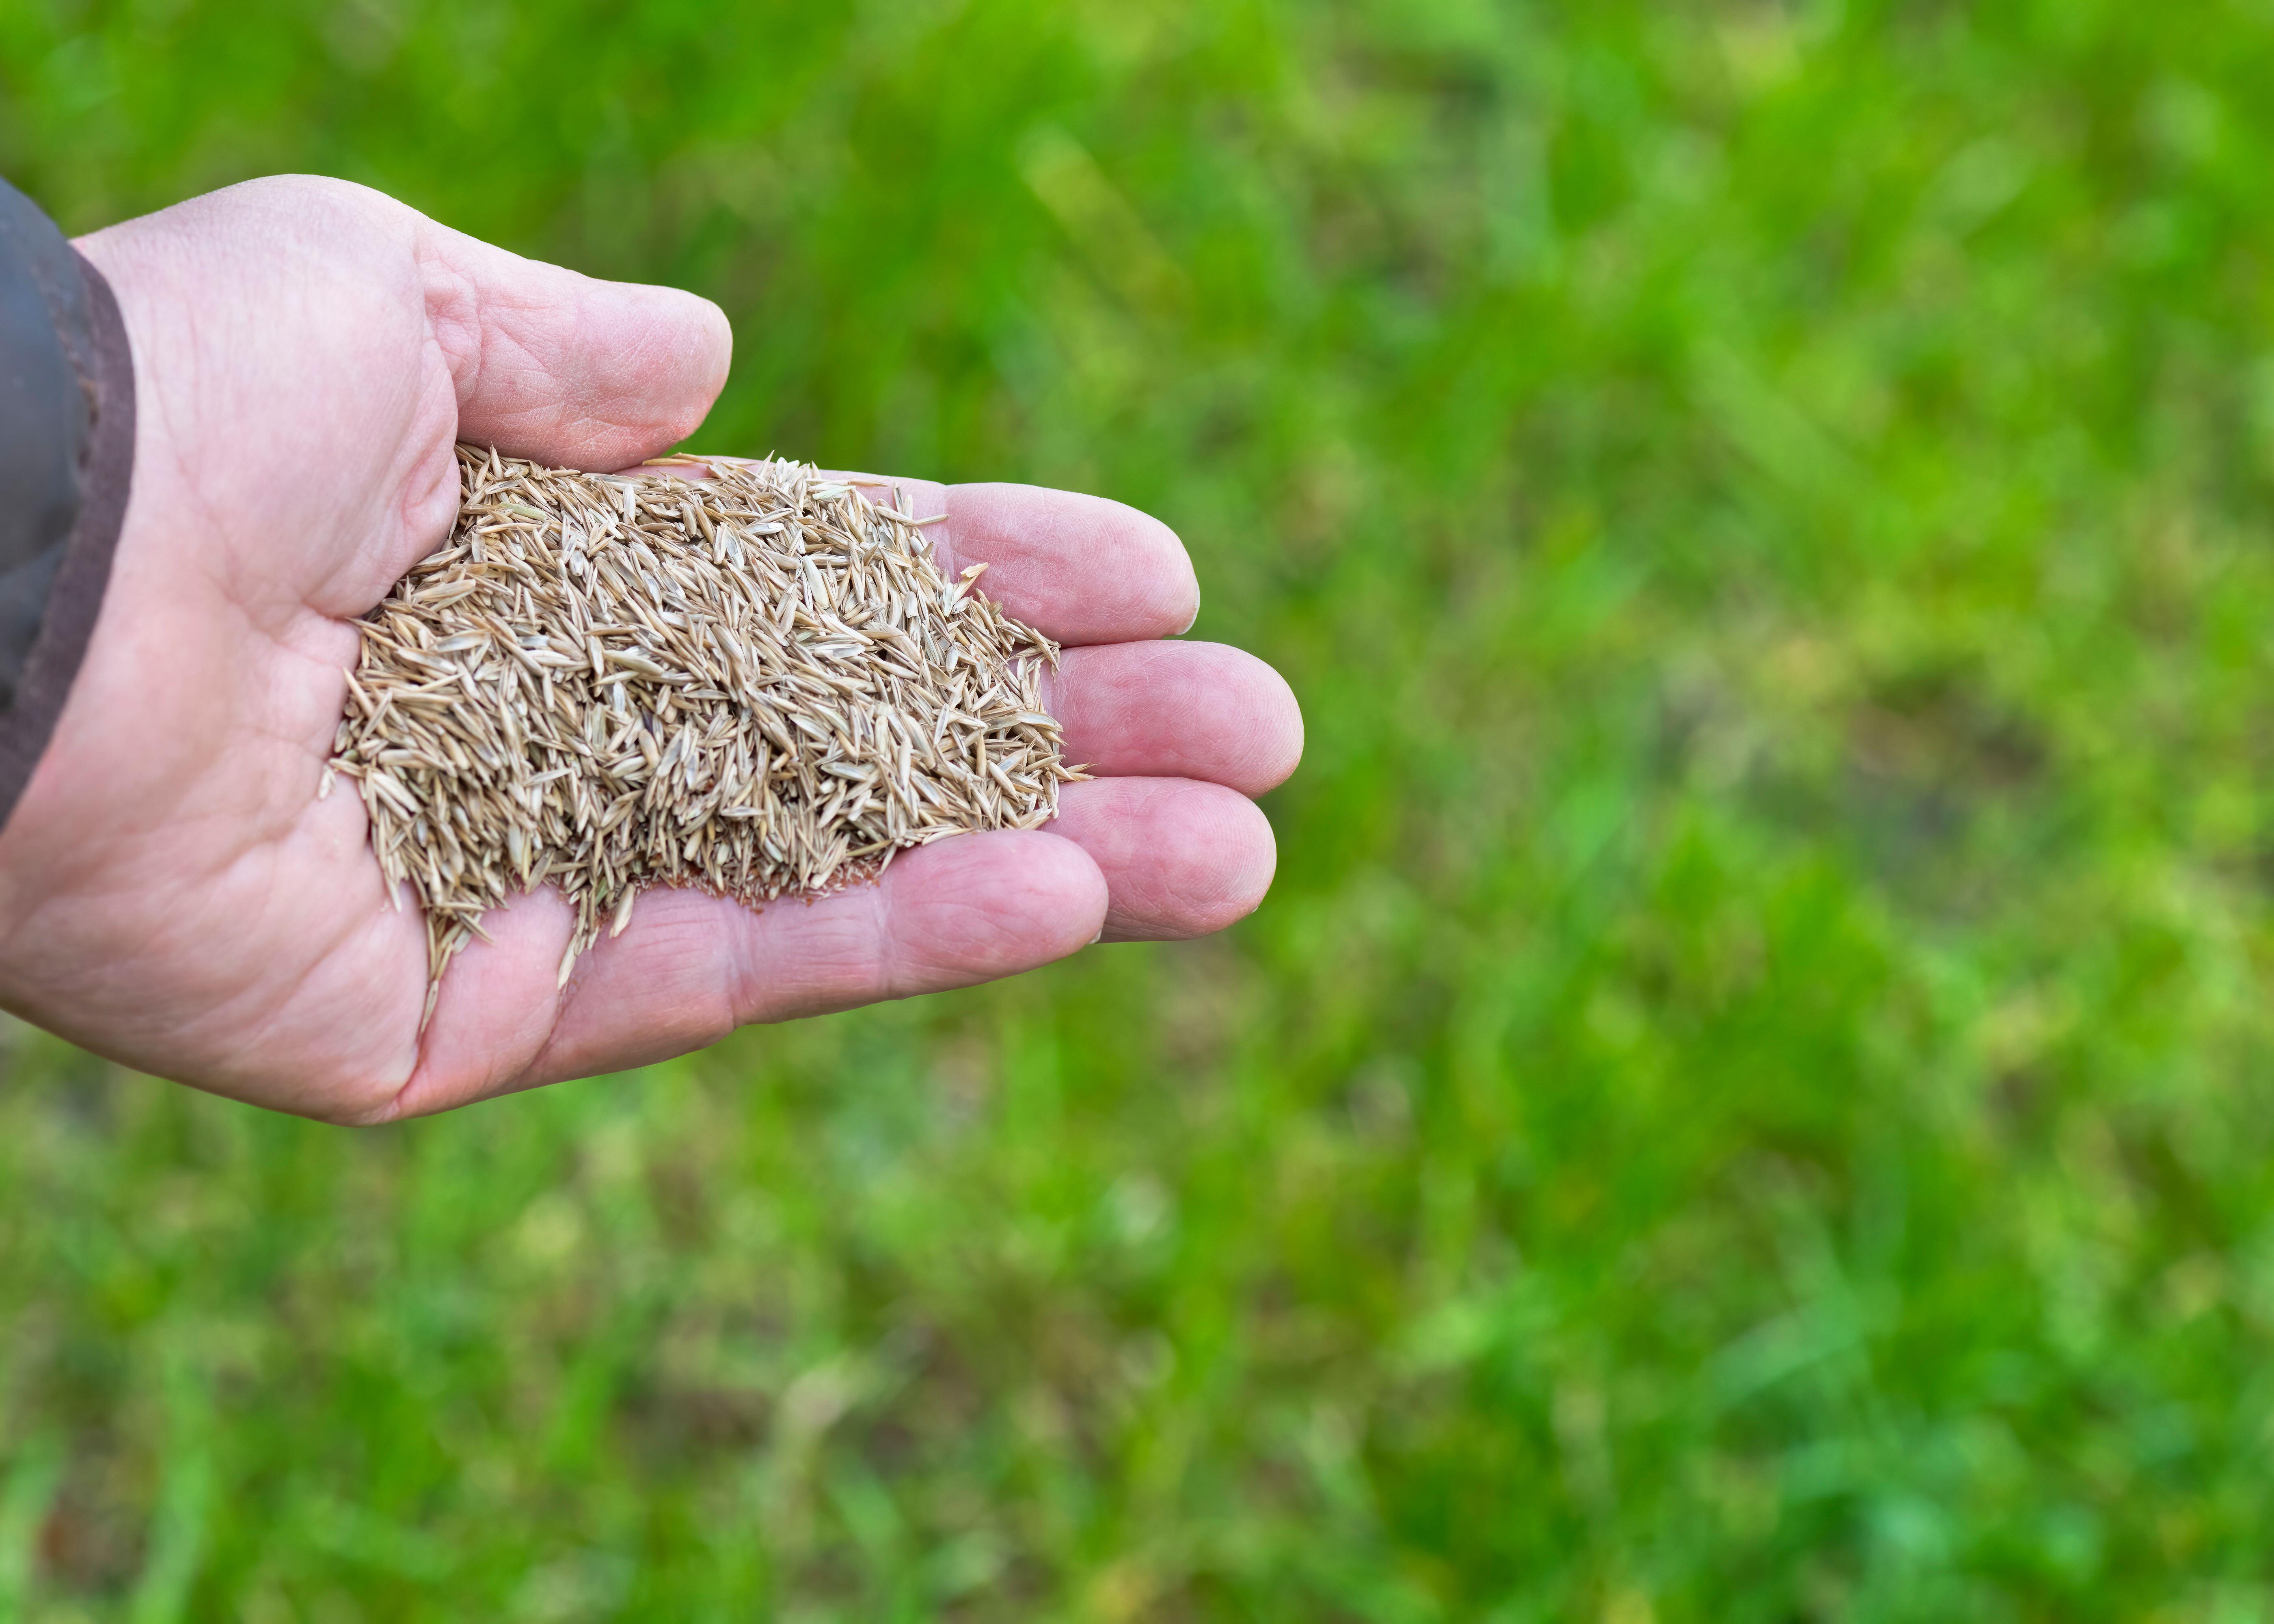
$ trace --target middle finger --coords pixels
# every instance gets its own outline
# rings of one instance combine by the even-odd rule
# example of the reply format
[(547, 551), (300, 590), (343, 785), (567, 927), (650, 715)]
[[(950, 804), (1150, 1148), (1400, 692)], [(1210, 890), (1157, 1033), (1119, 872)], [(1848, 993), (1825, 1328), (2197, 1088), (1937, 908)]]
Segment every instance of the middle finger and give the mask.
[(1062, 721), (1065, 757), (1103, 777), (1170, 777), (1207, 781), (1256, 797), (1283, 783), (1299, 761), (1304, 723), (1294, 695), (1276, 672), (1257, 658), (1227, 645), (1177, 640), (1067, 648), (1056, 672), (1043, 673), (1044, 705)]

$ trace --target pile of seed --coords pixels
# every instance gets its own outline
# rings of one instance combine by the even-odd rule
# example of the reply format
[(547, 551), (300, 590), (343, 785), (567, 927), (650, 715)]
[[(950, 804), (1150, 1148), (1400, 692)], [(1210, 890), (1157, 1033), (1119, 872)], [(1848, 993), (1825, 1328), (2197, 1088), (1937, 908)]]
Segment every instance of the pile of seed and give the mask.
[(897, 851), (963, 831), (1035, 827), (1055, 816), (1058, 786), (1081, 776), (1063, 763), (1058, 723), (1043, 710), (1038, 683), (1057, 647), (974, 591), (980, 565), (951, 582), (937, 566), (921, 518), (796, 462), (667, 458), (633, 477), (560, 470), (461, 446), (462, 512), (446, 547), (418, 564), (367, 617), (329, 770), (359, 780), (375, 852), (393, 891), (407, 880), (425, 914), (433, 991), (451, 957), (512, 892), (555, 884), (576, 910), (561, 980), (603, 930), (621, 931), (643, 888), (691, 885), (754, 905), (787, 894), (817, 895), (878, 872)]

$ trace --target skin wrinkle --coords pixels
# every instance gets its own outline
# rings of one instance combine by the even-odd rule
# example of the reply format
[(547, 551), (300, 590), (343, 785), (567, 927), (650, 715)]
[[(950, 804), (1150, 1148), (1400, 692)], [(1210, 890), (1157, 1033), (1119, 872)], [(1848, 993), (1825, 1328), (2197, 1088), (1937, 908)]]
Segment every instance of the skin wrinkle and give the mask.
[[(263, 1048), (260, 1039), (281, 1024), (300, 993), (332, 966), (341, 948), (360, 932), (358, 927), (343, 928), (336, 938), (306, 962), (286, 986), (278, 989), (251, 1019), (248, 1049), (258, 1050)], [(225, 1005), (215, 1014), (225, 1017), (228, 1011)]]
[(870, 979), (883, 989), (885, 1000), (897, 1000), (906, 996), (904, 985), (905, 971), (892, 946), (895, 940), (892, 929), (895, 902), (889, 888), (878, 883), (867, 887), (870, 894), (868, 911), (871, 940), (877, 944), (874, 970)]
[[(456, 462), (452, 441), (446, 436), (437, 436), (434, 447), (419, 455), (408, 478), (398, 521), (403, 535), (412, 538), (446, 535), (459, 506), (460, 495)], [(439, 357), (439, 346), (430, 346), (447, 376), (447, 361)], [(374, 604), (386, 595), (383, 587), (370, 601)], [(351, 620), (354, 616), (335, 615), (335, 619)], [(371, 605), (367, 604), (355, 613), (365, 613)], [(423, 490), (418, 475), (424, 471)]]
[(722, 931), (701, 932), (699, 956), (711, 973), (704, 977), (697, 989), (697, 1004), (701, 1012), (696, 1020), (693, 1047), (704, 1047), (718, 1041), (740, 1025), (736, 1005), (737, 989), (727, 966), (719, 965), (717, 951), (717, 937), (721, 936), (733, 942), (744, 933), (731, 929)]
[[(132, 985), (140, 980), (139, 968), (154, 957), (163, 962), (175, 938), (192, 944), (211, 933), (204, 916), (169, 919), (166, 932), (153, 932), (132, 954), (116, 957), (98, 966), (102, 980)], [(275, 843), (265, 841), (238, 852), (214, 879), (218, 895), (207, 913), (226, 906), (230, 917), (238, 917), (236, 903), (248, 891), (273, 901), (278, 889), (273, 878), (245, 881), (237, 877), (245, 865), (261, 861), (273, 869), (276, 866)], [(227, 1028), (238, 1011), (250, 1007), (256, 1023), (273, 1022), (276, 1011), (291, 1001), (285, 993), (260, 999), (261, 988), (247, 988), (251, 1004), (225, 998), (201, 1010), (190, 1024), (194, 1027), (216, 1023)], [(340, 941), (354, 934), (351, 914), (338, 916), (339, 933), (330, 944), (313, 955), (293, 978), (297, 987), (328, 966)]]
[(219, 603), (240, 613), (246, 624), (272, 642), (279, 641), (275, 628), (304, 607), (298, 592), (288, 586), (267, 593), (257, 589), (267, 582), (260, 572), (240, 559), (226, 543), (229, 532), (205, 487), (184, 470), (182, 487), (169, 495), (186, 495), (204, 523), (207, 534), (222, 539), (222, 545), (201, 550), (184, 549), (180, 555), (162, 560), (164, 568), (191, 569), (197, 573)]
[[(278, 666), (299, 665), (312, 682), (327, 682), (336, 675), (336, 694), (343, 701), (346, 693), (344, 671), (355, 657), (357, 634), (350, 623), (305, 609), (294, 627), (309, 628), (310, 641), (329, 641), (336, 646), (328, 651), (299, 647), (298, 641), (257, 628), (267, 640), (268, 657)], [(288, 701), (279, 705), (248, 705), (238, 727), (290, 746), (320, 749), (328, 756), (334, 723), (329, 718), (319, 723), (310, 721), (312, 708)], [(282, 688), (290, 692), (284, 674), (266, 663), (251, 691), (262, 699), (273, 699)]]
[[(949, 513), (950, 516), (933, 528), (937, 532), (934, 541), (935, 558), (945, 575), (951, 580), (957, 579), (967, 564), (958, 550), (954, 534), (955, 528), (951, 508), (945, 500), (944, 492), (941, 511)], [(929, 515), (917, 515), (911, 516), (922, 517)]]
[(455, 518), (458, 503), (457, 471), (455, 448), (457, 418), (448, 360), (440, 342), (429, 333), (420, 338), (419, 382), (403, 441), (409, 449), (399, 463), (402, 497), (391, 532), (382, 530), (374, 537), (386, 558), (378, 579), (362, 584), (374, 604), (401, 571), (395, 566), (445, 538)]
[[(213, 507), (200, 483), (194, 477), (185, 456), (177, 450), (171, 458), (171, 485), (160, 485), (172, 503), (182, 502), (197, 519), (207, 535), (221, 538), (229, 534), (220, 511)], [(194, 570), (222, 601), (242, 607), (225, 576), (229, 560), (226, 547), (215, 547), (210, 559), (196, 549), (177, 549), (165, 561)], [(134, 511), (138, 501), (147, 505), (152, 481), (138, 480), (129, 497), (129, 509), (121, 538), (133, 531), (135, 521), (142, 515)], [(182, 443), (170, 428), (165, 444), (170, 448)], [(162, 402), (157, 416), (170, 417), (170, 402)], [(143, 455), (139, 433), (136, 468), (143, 467)], [(120, 562), (133, 561), (122, 547)]]
[(462, 410), (471, 396), (482, 366), (479, 304), (471, 278), (452, 263), (426, 233), (415, 234), (411, 251), (421, 277), (423, 302), (429, 334), (444, 361), (458, 405)]
[[(468, 428), (463, 418), (486, 389), (513, 401), (532, 398), (543, 403), (548, 384), (562, 384), (515, 332), (512, 317), (530, 313), (526, 301), (482, 294), (476, 278), (450, 261), (448, 240), (430, 230), (418, 235), (416, 252), (434, 268), (426, 283), (429, 330), (443, 354), (461, 416), (460, 432)], [(559, 440), (573, 420), (580, 429), (589, 418), (570, 418), (568, 400), (557, 395), (551, 405), (490, 407), (496, 422), (486, 438), (502, 442), (501, 448), (516, 451), (520, 444)], [(574, 347), (590, 323), (580, 296), (570, 325)], [(433, 286), (438, 279), (448, 286), (439, 308)], [(511, 425), (512, 432), (501, 435), (494, 431), (500, 425)]]
[[(725, 372), (722, 365), (701, 402), (681, 397), (658, 406), (651, 393), (606, 387), (606, 380), (670, 369), (681, 349), (667, 343), (664, 324), (651, 321), (625, 338), (609, 334), (593, 312), (594, 289), (606, 286), (557, 267), (512, 259), (533, 283), (526, 292), (481, 289), (483, 279), (452, 264), (450, 252), (464, 244), (479, 254), (493, 252), (428, 222), (420, 244), (456, 282), (449, 303), (468, 309), (454, 324), (472, 333), (460, 337), (461, 351), (471, 365), (454, 370), (462, 410), (486, 391), (501, 396), (472, 427), (512, 455), (541, 454), (545, 445), (577, 447), (573, 464), (605, 470), (638, 460), (635, 448), (660, 437), (674, 442), (698, 425)], [(548, 365), (521, 330), (529, 325), (553, 327), (545, 347), (565, 355), (608, 353), (612, 365), (601, 374)], [(613, 293), (656, 304), (651, 289)], [(714, 308), (716, 335), (732, 342)]]
[(745, 929), (725, 932), (730, 960), (727, 967), (726, 983), (731, 1026), (740, 1026), (755, 1020), (762, 975), (752, 954), (757, 932)]
[[(125, 861), (107, 863), (101, 849), (86, 853), (85, 867), (99, 874), (107, 867), (117, 876), (113, 884), (95, 889), (97, 897), (130, 898), (162, 889), (194, 890), (198, 884), (219, 882), (247, 850), (274, 843), (266, 838), (253, 845), (226, 846), (207, 867), (185, 873), (170, 857), (159, 859), (158, 885), (152, 885), (140, 865), (144, 843), (154, 832), (209, 824), (234, 833), (241, 831), (245, 815), (242, 807), (231, 804), (210, 808), (198, 808), (187, 813), (153, 807), (149, 820), (118, 831), (111, 842), (112, 848), (126, 853)], [(34, 916), (58, 904), (58, 898), (49, 895), (34, 906)], [(75, 906), (84, 906), (86, 896), (68, 899)], [(73, 874), (58, 876), (66, 883), (73, 883)]]
[[(455, 1088), (437, 1080), (431, 1092), (440, 1094), (452, 1104), (524, 1090), (540, 1084), (539, 1064), (549, 1048), (565, 999), (556, 991), (552, 1010), (537, 1036), (516, 1042), (507, 1057), (493, 1056), (476, 1072), (471, 1084), (462, 1081)], [(421, 1043), (419, 1063), (410, 1079), (388, 1100), (386, 1109), (390, 1119), (400, 1116), (413, 1101), (416, 1086), (428, 1077), (425, 1044)]]
[[(531, 1086), (557, 1035), (561, 1017), (589, 969), (589, 956), (574, 965), (568, 982), (552, 990), (550, 1007), (544, 1011), (538, 1033), (515, 1060), (502, 1065), (493, 1063), (486, 1069), (486, 1081), (503, 1080), (503, 1087), (493, 1092), (511, 1093)], [(431, 1049), (445, 1029), (439, 1009), (435, 1021), (417, 1034), (409, 1071), (367, 1122), (388, 1122), (401, 1119), (421, 1086), (447, 1094)], [(554, 962), (568, 940), (571, 924), (568, 908), (555, 888), (549, 885), (521, 894), (505, 913), (543, 907), (545, 898), (556, 904), (545, 911), (560, 929), (544, 933)], [(416, 919), (416, 902), (406, 901), (405, 916)], [(479, 944), (468, 951), (498, 951), (488, 944)], [(492, 1091), (478, 1088), (471, 1098), (487, 1097)], [(450, 997), (450, 986), (447, 980), (440, 996)]]
[[(542, 1041), (513, 1072), (510, 1091), (541, 1085), (551, 1079), (551, 1065), (561, 1044), (561, 1024), (581, 993), (584, 992), (601, 970), (597, 953), (580, 957), (564, 989), (556, 996)], [(746, 1021), (736, 1014), (733, 988), (726, 979), (714, 977), (711, 984), (712, 994), (727, 1005), (723, 1025), (705, 1021), (704, 1029), (712, 1034), (689, 1047), (714, 1041)], [(603, 951), (619, 951), (637, 938), (636, 946), (653, 956), (658, 929), (651, 911), (644, 928), (636, 908), (633, 924), (623, 938), (607, 938)], [(716, 965), (716, 941), (703, 944), (699, 956), (704, 963)], [(553, 951), (556, 958), (569, 938), (565, 903), (562, 929)], [(739, 962), (744, 954), (740, 932), (728, 931)], [(674, 923), (663, 929), (692, 934), (692, 928)], [(643, 897), (643, 902), (653, 902), (655, 898)]]
[[(361, 637), (352, 619), (330, 613), (315, 605), (304, 604), (292, 623), (290, 635), (271, 637), (272, 646), (281, 657), (339, 673), (353, 660)], [(344, 690), (344, 676), (340, 686)]]
[[(945, 917), (959, 927), (968, 921), (971, 927), (968, 930), (954, 929), (940, 933), (951, 940), (960, 940), (967, 944), (977, 944), (994, 935), (993, 917), (985, 906), (966, 899), (940, 905), (935, 915)], [(887, 981), (889, 996), (899, 999), (930, 989), (909, 976), (905, 966), (899, 966)], [(949, 966), (960, 974), (987, 962), (987, 951), (967, 950), (947, 958)]]
[[(224, 598), (222, 606), (237, 612), (248, 629), (271, 638), (271, 648), (281, 657), (336, 669), (336, 664), (323, 662), (285, 642), (278, 642), (267, 628), (261, 628), (233, 598)], [(189, 796), (180, 796), (172, 806), (153, 809), (153, 817), (143, 828), (153, 832), (172, 825), (180, 825), (184, 819), (184, 801), (194, 801)], [(300, 815), (277, 808), (277, 818), (263, 829), (259, 844), (267, 844), (291, 834), (300, 823)], [(284, 726), (266, 729), (266, 737), (295, 748), (302, 748), (307, 742), (300, 730)], [(240, 831), (244, 826), (244, 813), (237, 808), (219, 808), (211, 813), (215, 819), (222, 819)], [(264, 671), (264, 680), (255, 685), (254, 692), (267, 697), (282, 685)], [(195, 782), (212, 782), (219, 769), (203, 774)], [(245, 724), (253, 730), (261, 730), (258, 718), (249, 718)], [(221, 878), (223, 868), (217, 865), (209, 873), (209, 878)], [(191, 819), (197, 819), (196, 808), (191, 805)], [(346, 690), (346, 680), (341, 680), (341, 695)], [(330, 736), (330, 728), (325, 728), (325, 742)], [(249, 846), (238, 846), (238, 853), (248, 850)], [(250, 796), (257, 806), (260, 800), (255, 796)], [(181, 878), (177, 874), (170, 874), (170, 878)]]
[[(305, 811), (290, 816), (281, 813), (277, 823), (222, 855), (222, 860), (204, 878), (234, 898), (250, 892), (264, 899), (253, 913), (274, 912), (282, 848), (311, 834), (309, 824), (322, 816), (322, 805), (310, 799)], [(328, 964), (342, 944), (360, 931), (352, 915), (342, 915), (337, 931), (304, 966), (290, 986), (257, 1004), (247, 1021), (256, 1034), (267, 1032), (292, 1001), (295, 994)], [(216, 808), (210, 816), (237, 829), (246, 808), (232, 806)], [(315, 658), (272, 638), (276, 651), (286, 658), (317, 663)], [(226, 1004), (207, 1012), (207, 1021), (218, 1018), (225, 1026), (235, 1008)], [(286, 745), (305, 743), (297, 733), (274, 730), (269, 735)], [(256, 861), (264, 865), (260, 876), (240, 879), (243, 869)], [(178, 824), (182, 815), (175, 810), (163, 822)], [(254, 795), (252, 810), (257, 818), (260, 798)], [(178, 884), (184, 877), (177, 871), (167, 877)], [(269, 692), (274, 684), (263, 681), (260, 691)], [(242, 605), (230, 599), (230, 606), (243, 613)], [(308, 774), (311, 790), (316, 775)], [(126, 964), (139, 963), (147, 953)], [(320, 756), (313, 766), (320, 770)]]

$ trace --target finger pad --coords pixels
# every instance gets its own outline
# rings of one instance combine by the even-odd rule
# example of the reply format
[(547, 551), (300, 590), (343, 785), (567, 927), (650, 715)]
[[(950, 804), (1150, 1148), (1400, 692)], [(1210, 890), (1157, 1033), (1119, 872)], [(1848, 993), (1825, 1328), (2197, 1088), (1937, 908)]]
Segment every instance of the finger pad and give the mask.
[(1025, 831), (1000, 831), (959, 837), (908, 853), (885, 876), (890, 932), (898, 957), (892, 978), (895, 992), (930, 990), (1014, 972), (1064, 957), (1090, 942), (1104, 918), (1108, 904), (1107, 884), (1096, 864), (1074, 843), (1053, 835)]
[(1069, 650), (1050, 685), (1050, 705), (1065, 724), (1065, 748), (1071, 759), (1087, 763), (1102, 776), (1185, 777), (1218, 784), (1253, 797), (1284, 781), (1301, 757), (1304, 728), (1300, 710), (1285, 680), (1265, 663), (1238, 649), (1214, 643), (1161, 641)]
[(1112, 939), (1174, 938), (1204, 935), (1224, 928), (1254, 910), (1267, 892), (1276, 869), (1276, 841), (1268, 820), (1251, 801), (1221, 786), (1183, 779), (1126, 778), (1103, 779), (1068, 787), (1052, 830), (1081, 845), (1105, 875), (1112, 898), (1106, 934)]
[(978, 484), (950, 486), (946, 492), (950, 561), (957, 569), (978, 561), (990, 565), (983, 589), (996, 602), (1062, 643), (1078, 644), (1174, 635), (1187, 628), (1198, 612), (1198, 585), (1190, 560), (1174, 531), (1148, 515), (1107, 499), (1017, 485)]

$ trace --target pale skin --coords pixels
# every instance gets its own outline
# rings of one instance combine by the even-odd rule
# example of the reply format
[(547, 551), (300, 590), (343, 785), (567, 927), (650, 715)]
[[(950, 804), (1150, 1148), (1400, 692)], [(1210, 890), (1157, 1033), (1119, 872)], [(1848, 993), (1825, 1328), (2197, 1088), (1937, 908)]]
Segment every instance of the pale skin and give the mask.
[(902, 854), (878, 883), (755, 911), (693, 891), (658, 891), (556, 985), (570, 914), (549, 889), (497, 910), (449, 971), (424, 1034), (425, 935), (413, 906), (390, 907), (356, 795), (317, 796), (364, 611), (449, 530), (459, 494), (452, 445), (461, 438), (559, 465), (614, 470), (664, 453), (697, 428), (727, 376), (732, 337), (717, 307), (679, 290), (599, 282), (493, 249), (347, 183), (282, 177), (212, 194), (80, 240), (117, 294), (134, 350), (139, 418), (132, 492), (102, 617), (53, 741), (0, 838), (0, 1004), (125, 1064), (258, 1104), (340, 1122), (378, 1123), (686, 1053), (743, 1024), (785, 1019), (1010, 976), (1105, 941), (1195, 937), (1254, 909), (1274, 871), (1273, 836), (1253, 799), (1285, 778), (1301, 753), (1301, 716), (1284, 680), (1239, 650), (1182, 639), (1200, 601), (1191, 562), (1167, 527), (1114, 501), (1029, 486), (892, 480), (915, 511), (948, 515), (930, 531), (949, 571), (983, 560), (989, 593), (1067, 647), (1049, 697), (1073, 758), (1095, 765), (1046, 831), (966, 834)]

